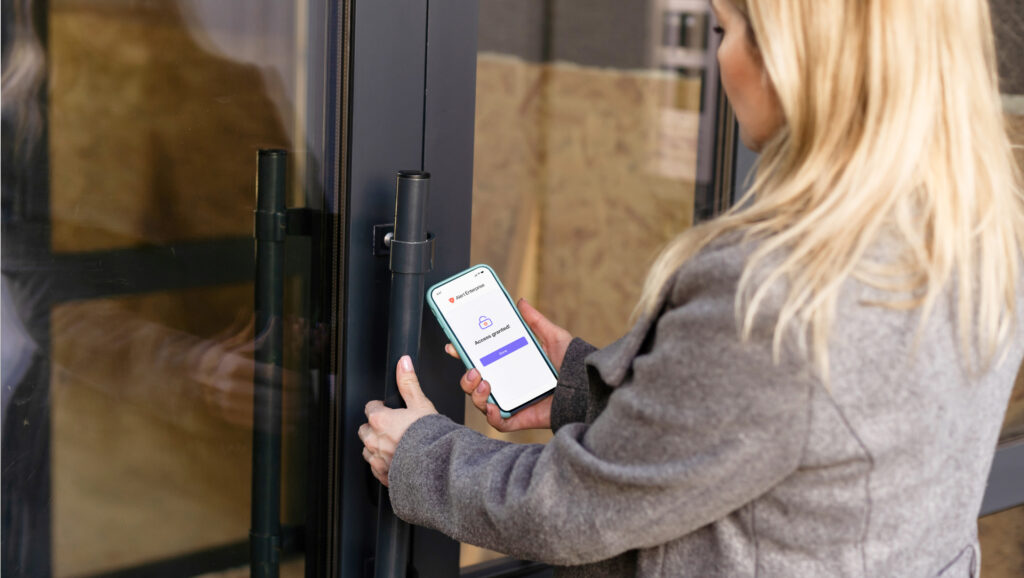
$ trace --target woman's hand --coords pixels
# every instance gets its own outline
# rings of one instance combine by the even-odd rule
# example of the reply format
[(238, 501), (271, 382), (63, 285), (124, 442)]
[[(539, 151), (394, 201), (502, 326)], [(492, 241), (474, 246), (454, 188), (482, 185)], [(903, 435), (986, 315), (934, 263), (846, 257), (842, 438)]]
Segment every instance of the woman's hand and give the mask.
[(556, 370), (560, 372), (565, 353), (573, 337), (568, 331), (554, 324), (525, 300), (521, 298), (517, 303), (517, 307), (530, 328), (539, 341), (541, 346), (554, 366)]
[(410, 425), (422, 417), (438, 413), (434, 406), (422, 391), (409, 356), (403, 356), (399, 361), (396, 371), (398, 389), (407, 407), (400, 409), (387, 408), (382, 401), (376, 400), (369, 402), (364, 409), (369, 422), (362, 425), (358, 430), (359, 437), (364, 444), (362, 455), (370, 466), (374, 476), (384, 485), (388, 487), (388, 474), (394, 453), (401, 438)]
[[(470, 396), (474, 406), (484, 414), (489, 424), (501, 433), (529, 429), (550, 428), (550, 415), (552, 400), (550, 396), (531, 406), (524, 409), (507, 419), (502, 418), (498, 407), (492, 403), (488, 403), (490, 392), (490, 384), (481, 379), (479, 372), (474, 368), (465, 373), (460, 382), (460, 386), (465, 393)], [(559, 371), (572, 336), (568, 331), (554, 324), (535, 309), (523, 298), (517, 304), (520, 312), (554, 366)], [(448, 343), (444, 350), (451, 356), (458, 359), (459, 355), (455, 347)]]
[[(261, 334), (255, 335), (255, 319), (253, 315), (239, 331), (237, 324), (218, 336), (195, 343), (186, 354), (186, 362), (189, 374), (199, 386), (199, 390), (208, 410), (225, 422), (248, 429), (253, 428), (255, 388), (254, 372), (273, 373), (272, 364), (254, 362), (254, 351), (263, 346), (280, 319), (273, 319)], [(292, 370), (281, 368), (277, 374), (281, 380), (279, 386), (283, 396), (279, 414), (274, 414), (273, 419), (282, 421), (285, 428), (289, 429), (301, 423), (305, 416), (305, 399), (300, 388), (303, 382), (300, 375)], [(289, 347), (299, 347), (306, 338), (306, 325), (303, 319), (289, 319), (285, 327), (285, 344)]]

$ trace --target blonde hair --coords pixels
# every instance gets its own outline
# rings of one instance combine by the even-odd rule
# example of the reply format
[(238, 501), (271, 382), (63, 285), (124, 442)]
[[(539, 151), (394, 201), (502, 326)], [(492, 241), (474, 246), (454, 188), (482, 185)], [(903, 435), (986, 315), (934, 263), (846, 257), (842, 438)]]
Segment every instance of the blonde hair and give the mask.
[(4, 96), (2, 103), (3, 117), (13, 121), (13, 147), (17, 161), (24, 161), (42, 133), (43, 113), (39, 103), (41, 97), (40, 92), (45, 76), (46, 56), (34, 29), (32, 19), (32, 0), (16, 0), (11, 3), (12, 21), (8, 53), (2, 64), (2, 73), (0, 77), (0, 87)]
[[(783, 335), (792, 329), (820, 373), (828, 383), (828, 340), (842, 283), (852, 276), (894, 296), (883, 306), (921, 309), (921, 327), (950, 283), (956, 285), (958, 330), (969, 367), (976, 352), (983, 368), (993, 363), (1013, 332), (1024, 219), (1020, 178), (1003, 117), (988, 3), (969, 0), (913, 1), (909, 0), (731, 0), (746, 18), (760, 59), (781, 104), (786, 124), (762, 150), (753, 184), (743, 199), (721, 216), (682, 233), (667, 246), (650, 270), (637, 310), (653, 315), (660, 291), (682, 264), (716, 238), (737, 231), (758, 242), (740, 279), (735, 302), (742, 340), (749, 338), (756, 313), (776, 282), (787, 287), (775, 326), (773, 350), (778, 361)], [(882, 234), (895, 234), (906, 248), (905, 254), (888, 263), (868, 263), (865, 250)], [(762, 275), (753, 273), (770, 257), (779, 260)]]

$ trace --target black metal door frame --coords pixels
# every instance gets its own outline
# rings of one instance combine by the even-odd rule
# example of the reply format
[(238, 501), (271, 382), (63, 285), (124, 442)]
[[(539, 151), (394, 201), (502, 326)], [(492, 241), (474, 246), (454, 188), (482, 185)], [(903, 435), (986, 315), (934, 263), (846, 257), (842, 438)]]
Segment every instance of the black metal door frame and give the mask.
[[(377, 484), (363, 461), (356, 429), (366, 420), (362, 410), (369, 400), (383, 398), (390, 271), (386, 258), (373, 253), (373, 226), (394, 221), (395, 174), (402, 169), (431, 172), (431, 193), (427, 223), (436, 240), (435, 264), (426, 281), (429, 285), (469, 265), (476, 58), (477, 6), (472, 2), (445, 0), (376, 2), (353, 0), (346, 6), (342, 26), (347, 39), (344, 66), (345, 99), (343, 129), (346, 140), (340, 161), (344, 189), (339, 252), (343, 259), (335, 278), (341, 299), (338, 304), (337, 375), (334, 441), (334, 500), (332, 538), (335, 554), (329, 555), (328, 576), (357, 577), (372, 571), (377, 523)], [(425, 390), (439, 411), (461, 422), (464, 403), (456, 384), (461, 373), (460, 365), (443, 356), (444, 335), (434, 323), (424, 322), (418, 374)], [(410, 561), (418, 576), (454, 576), (459, 572), (459, 543), (424, 528), (413, 528)]]
[[(338, 399), (332, 409), (330, 478), (335, 479), (328, 513), (333, 552), (321, 556), (328, 575), (355, 577), (372, 575), (377, 516), (377, 485), (363, 461), (356, 429), (365, 421), (364, 404), (383, 395), (389, 275), (387, 259), (373, 254), (373, 226), (393, 222), (395, 175), (400, 170), (421, 170), (432, 174), (428, 229), (436, 238), (435, 264), (428, 285), (469, 266), (476, 80), (477, 3), (457, 0), (396, 0), (388, 3), (352, 0), (346, 4), (339, 28), (346, 39), (342, 61), (344, 149), (340, 156), (343, 187), (338, 253), (343, 261), (334, 278), (341, 300), (338, 304), (338, 337), (335, 343), (337, 386), (330, 389)], [(728, 204), (735, 151), (729, 124), (733, 117), (719, 89), (717, 62), (711, 56), (707, 65), (699, 157), (702, 164), (698, 201), (709, 217)], [(465, 400), (456, 385), (463, 368), (442, 354), (445, 337), (435, 323), (424, 321), (418, 373), (425, 391), (441, 412), (461, 423)], [(459, 544), (435, 532), (414, 527), (411, 558), (412, 576), (459, 576)], [(460, 570), (462, 576), (477, 578), (550, 577), (550, 566), (504, 558)], [(707, 50), (713, 57), (716, 40)]]

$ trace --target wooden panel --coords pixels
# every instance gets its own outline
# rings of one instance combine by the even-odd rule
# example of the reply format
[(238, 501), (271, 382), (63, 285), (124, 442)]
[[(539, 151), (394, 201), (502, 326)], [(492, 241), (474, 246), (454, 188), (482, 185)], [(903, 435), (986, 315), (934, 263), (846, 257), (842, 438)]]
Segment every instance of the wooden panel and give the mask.
[[(596, 345), (605, 345), (625, 332), (649, 264), (662, 245), (691, 224), (692, 218), (700, 82), (657, 72), (598, 69), (563, 63), (537, 64), (513, 57), (483, 53), (478, 59), (471, 261), (492, 265), (514, 298), (525, 297), (553, 320)], [(520, 443), (544, 443), (552, 437), (549, 431), (520, 432), (506, 436), (493, 431), (473, 405), (466, 403), (466, 424), (492, 437)], [(466, 565), (497, 557), (495, 553), (464, 546), (460, 563)]]
[(478, 67), (477, 116), (474, 187), (472, 261), (492, 264), (515, 297), (525, 296), (554, 320), (597, 345), (607, 344), (628, 329), (629, 317), (650, 262), (664, 243), (691, 224), (696, 157), (698, 82), (645, 71), (614, 71), (563, 64), (539, 65), (508, 57), (481, 54)]
[(1018, 578), (1024, 574), (1024, 505), (979, 519), (979, 540), (982, 548), (981, 565), (981, 576), (988, 578)]
[(54, 2), (50, 14), (50, 131), (52, 244), (55, 252), (72, 252), (136, 246), (143, 244), (251, 234), (257, 148), (289, 145), (276, 103), (283, 99), (280, 83), (268, 83), (259, 67), (227, 59), (206, 41), (177, 3), (91, 4)]
[[(1010, 399), (1000, 438), (1006, 440), (1024, 436), (1024, 366), (1018, 375), (1014, 389)], [(1019, 114), (1012, 114), (1008, 116), (1010, 136), (1013, 141), (1018, 147), (1016, 151), (1019, 165), (1024, 169), (1024, 129), (1024, 116), (1019, 115), (1024, 111), (1013, 111)]]

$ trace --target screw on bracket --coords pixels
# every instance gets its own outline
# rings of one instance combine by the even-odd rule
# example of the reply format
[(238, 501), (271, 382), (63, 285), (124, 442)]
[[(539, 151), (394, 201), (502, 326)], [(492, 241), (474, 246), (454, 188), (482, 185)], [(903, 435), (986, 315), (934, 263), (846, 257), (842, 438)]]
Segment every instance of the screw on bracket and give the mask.
[(394, 225), (393, 223), (373, 225), (373, 237), (372, 254), (375, 256), (388, 256), (391, 252), (391, 238), (393, 237)]

